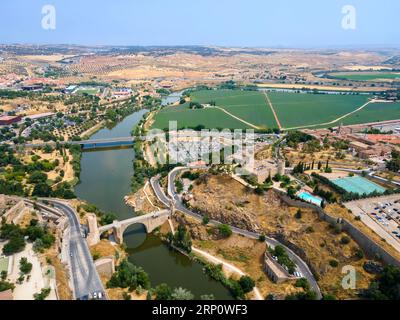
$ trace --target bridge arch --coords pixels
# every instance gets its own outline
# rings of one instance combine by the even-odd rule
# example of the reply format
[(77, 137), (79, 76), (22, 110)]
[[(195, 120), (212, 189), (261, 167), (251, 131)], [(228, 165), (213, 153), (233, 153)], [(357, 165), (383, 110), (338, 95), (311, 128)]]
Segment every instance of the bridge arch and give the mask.
[(128, 219), (121, 221), (114, 221), (112, 224), (105, 226), (99, 228), (99, 238), (105, 232), (112, 230), (114, 237), (116, 242), (123, 243), (123, 236), (127, 228), (136, 224), (140, 224), (144, 226), (146, 233), (150, 233), (167, 221), (170, 215), (170, 210), (160, 210), (162, 211), (154, 212), (149, 214)]

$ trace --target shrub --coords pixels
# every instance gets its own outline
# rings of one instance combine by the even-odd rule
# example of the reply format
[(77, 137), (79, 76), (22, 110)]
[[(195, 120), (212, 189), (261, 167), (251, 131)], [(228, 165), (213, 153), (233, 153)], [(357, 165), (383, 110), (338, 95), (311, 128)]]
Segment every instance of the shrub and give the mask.
[(255, 282), (251, 277), (247, 276), (243, 276), (239, 279), (239, 283), (244, 293), (248, 293), (248, 292), (252, 291), (255, 286)]
[(231, 227), (225, 224), (221, 224), (218, 226), (218, 230), (221, 235), (226, 238), (230, 237), (232, 234), (232, 232)]
[(29, 274), (32, 270), (32, 263), (29, 263), (27, 259), (27, 258), (24, 257), (20, 259), (19, 264), (19, 268), (21, 272), (21, 273), (25, 274)]
[(136, 289), (139, 285), (143, 288), (150, 289), (150, 282), (148, 274), (140, 267), (138, 267), (126, 260), (123, 260), (119, 266), (118, 266), (116, 271), (111, 278), (107, 283), (107, 288), (118, 288), (116, 287), (125, 288)]
[(343, 236), (340, 241), (341, 241), (342, 244), (345, 245), (349, 244), (351, 240), (348, 236)]
[(202, 219), (202, 221), (203, 225), (207, 225), (209, 223), (210, 219), (208, 215), (204, 215)]
[(158, 285), (155, 289), (156, 300), (171, 300), (172, 292), (172, 288), (170, 288), (167, 284), (163, 283), (163, 284)]
[(301, 279), (297, 279), (295, 283), (295, 287), (302, 288), (306, 291), (310, 289), (310, 286), (307, 279), (305, 278), (299, 278)]
[(338, 267), (339, 264), (337, 260), (332, 259), (332, 260), (329, 261), (329, 265), (334, 268)]
[(307, 227), (305, 231), (307, 232), (305, 233), (309, 233), (307, 234), (312, 233), (314, 232), (314, 228), (312, 226), (308, 226), (310, 227)]

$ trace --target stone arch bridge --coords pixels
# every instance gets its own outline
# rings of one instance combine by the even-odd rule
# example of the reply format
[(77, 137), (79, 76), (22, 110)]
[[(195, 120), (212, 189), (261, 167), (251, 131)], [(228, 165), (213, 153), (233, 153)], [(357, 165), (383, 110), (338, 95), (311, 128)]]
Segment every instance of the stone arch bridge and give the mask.
[(116, 242), (122, 245), (123, 241), (123, 235), (126, 229), (130, 226), (136, 224), (140, 224), (144, 225), (147, 233), (151, 233), (155, 229), (163, 224), (167, 221), (171, 214), (171, 210), (162, 210), (154, 212), (144, 215), (135, 217), (120, 221), (116, 220), (111, 224), (99, 227), (97, 226), (97, 222), (90, 223), (88, 220), (89, 233), (88, 238), (92, 239), (92, 244), (99, 243), (101, 234), (106, 232), (112, 230)]

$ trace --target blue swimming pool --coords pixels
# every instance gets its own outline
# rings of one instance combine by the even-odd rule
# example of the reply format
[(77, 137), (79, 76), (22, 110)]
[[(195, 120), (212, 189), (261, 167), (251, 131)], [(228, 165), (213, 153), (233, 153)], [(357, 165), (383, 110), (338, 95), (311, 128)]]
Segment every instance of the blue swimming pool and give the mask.
[(316, 205), (321, 206), (322, 200), (322, 199), (316, 197), (309, 193), (305, 191), (301, 192), (297, 195), (300, 199), (301, 199), (305, 201)]
[(352, 176), (354, 177), (349, 177), (331, 180), (333, 183), (340, 187), (344, 189), (348, 192), (352, 192), (360, 195), (365, 194), (369, 195), (375, 191), (381, 193), (385, 192), (386, 189), (372, 182), (365, 178), (358, 176)]

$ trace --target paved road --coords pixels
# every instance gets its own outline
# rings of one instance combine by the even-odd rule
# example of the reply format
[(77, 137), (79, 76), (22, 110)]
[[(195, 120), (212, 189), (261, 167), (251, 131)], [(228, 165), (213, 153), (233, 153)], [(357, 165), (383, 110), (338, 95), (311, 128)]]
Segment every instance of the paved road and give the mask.
[[(307, 279), (313, 289), (317, 294), (318, 298), (321, 299), (322, 297), (319, 286), (307, 264), (297, 255), (290, 249), (278, 241), (272, 238), (266, 237), (266, 242), (268, 246), (274, 247), (280, 245), (285, 248), (289, 257), (297, 266), (302, 275)], [(168, 179), (168, 195), (174, 200), (175, 208), (179, 211), (200, 221), (202, 221), (203, 216), (190, 210), (182, 203), (180, 198), (176, 191), (174, 182), (177, 176), (181, 171), (188, 170), (188, 168), (178, 167), (169, 172)], [(159, 177), (155, 177), (152, 182), (151, 185), (156, 195), (162, 203), (168, 198), (165, 194), (159, 183)], [(260, 234), (237, 228), (238, 227), (230, 226), (233, 233), (238, 234), (253, 239), (259, 240)], [(215, 226), (222, 224), (221, 222), (214, 220), (210, 220), (208, 224)]]
[(102, 292), (104, 296), (105, 291), (96, 269), (85, 238), (82, 237), (81, 227), (73, 208), (72, 208), (66, 203), (56, 200), (48, 200), (56, 208), (62, 211), (68, 217), (70, 229), (69, 240), (70, 261), (69, 262), (75, 299), (78, 299), (89, 296), (95, 292)]

